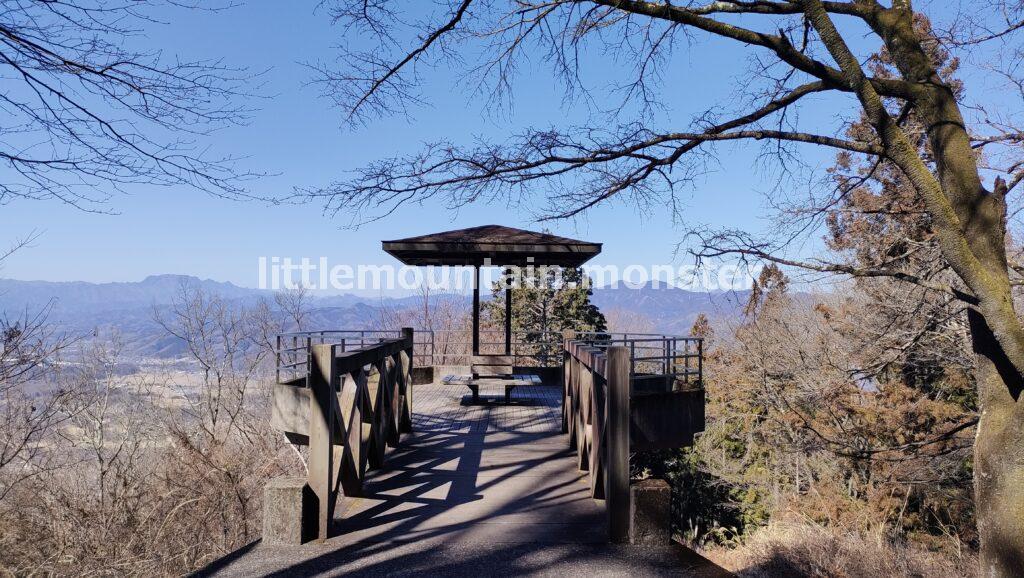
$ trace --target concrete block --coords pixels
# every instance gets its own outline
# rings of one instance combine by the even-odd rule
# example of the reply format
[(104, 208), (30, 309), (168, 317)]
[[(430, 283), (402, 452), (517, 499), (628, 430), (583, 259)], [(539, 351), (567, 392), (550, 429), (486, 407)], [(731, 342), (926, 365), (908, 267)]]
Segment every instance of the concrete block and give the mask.
[(671, 522), (670, 518), (671, 488), (666, 481), (658, 479), (648, 479), (633, 482), (630, 487), (631, 493), (631, 509), (630, 542), (637, 545), (654, 546), (663, 546), (671, 544)]
[(432, 366), (416, 366), (412, 368), (411, 374), (412, 384), (415, 385), (429, 384), (434, 382), (435, 376), (435, 368)]
[(269, 481), (265, 487), (264, 494), (263, 544), (279, 544), (298, 545), (313, 539), (317, 536), (317, 500), (305, 478), (291, 477), (278, 477)]
[(309, 423), (310, 390), (303, 386), (280, 384), (273, 384), (273, 397), (271, 411), (271, 424), (276, 430), (295, 433), (304, 436), (308, 435)]

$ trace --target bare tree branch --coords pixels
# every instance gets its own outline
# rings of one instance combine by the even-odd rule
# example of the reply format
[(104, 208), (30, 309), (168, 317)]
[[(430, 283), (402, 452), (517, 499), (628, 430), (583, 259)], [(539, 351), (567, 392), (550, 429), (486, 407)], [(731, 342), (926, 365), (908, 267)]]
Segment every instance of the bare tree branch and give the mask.
[(102, 210), (112, 194), (131, 184), (184, 185), (223, 197), (248, 198), (243, 182), (257, 175), (236, 169), (239, 157), (212, 157), (199, 142), (221, 127), (245, 122), (249, 111), (233, 102), (248, 95), (242, 86), (252, 77), (243, 71), (228, 68), (218, 61), (169, 61), (158, 52), (131, 50), (129, 39), (140, 31), (134, 27), (155, 24), (144, 12), (162, 2), (93, 4), (71, 0), (60, 2), (6, 2), (0, 14), (0, 68), (8, 82), (8, 90), (0, 95), (0, 107), (7, 115), (0, 144), (0, 162), (11, 170), (0, 182), (0, 203), (18, 199), (54, 199), (88, 211)]

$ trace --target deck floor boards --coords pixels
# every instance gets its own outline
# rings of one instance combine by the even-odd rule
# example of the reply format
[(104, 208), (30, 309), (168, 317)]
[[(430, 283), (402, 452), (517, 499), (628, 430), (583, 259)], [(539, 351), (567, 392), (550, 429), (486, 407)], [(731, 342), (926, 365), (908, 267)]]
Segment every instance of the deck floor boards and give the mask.
[(515, 388), (511, 405), (503, 403), (503, 387), (481, 387), (481, 404), (473, 404), (464, 383), (437, 384), (414, 386), (414, 433), (403, 436), (401, 447), (389, 451), (384, 467), (367, 474), (362, 497), (343, 498), (330, 540), (298, 547), (255, 545), (215, 563), (199, 574), (223, 576), (501, 576), (524, 575), (578, 576), (722, 576), (724, 572), (688, 550), (679, 547), (647, 548), (608, 545), (603, 502), (591, 500), (585, 474), (576, 470), (576, 458), (561, 430), (560, 387), (526, 385)]

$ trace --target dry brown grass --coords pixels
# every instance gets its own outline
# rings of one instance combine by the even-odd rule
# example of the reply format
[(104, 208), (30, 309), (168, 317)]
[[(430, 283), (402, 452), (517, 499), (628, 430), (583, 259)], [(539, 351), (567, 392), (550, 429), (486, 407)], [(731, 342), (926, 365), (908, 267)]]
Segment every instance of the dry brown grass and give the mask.
[(977, 558), (970, 552), (939, 552), (926, 550), (913, 544), (899, 544), (833, 528), (807, 524), (775, 524), (757, 531), (742, 545), (736, 548), (716, 547), (704, 552), (705, 556), (743, 578), (808, 577), (867, 578), (976, 576), (977, 572)]

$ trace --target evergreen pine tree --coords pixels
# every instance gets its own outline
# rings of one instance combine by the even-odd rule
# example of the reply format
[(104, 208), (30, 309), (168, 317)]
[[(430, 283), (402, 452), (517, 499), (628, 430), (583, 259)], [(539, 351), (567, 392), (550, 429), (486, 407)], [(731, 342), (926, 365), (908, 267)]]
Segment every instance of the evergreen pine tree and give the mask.
[[(588, 278), (580, 268), (537, 267), (524, 269), (522, 279), (517, 280), (512, 290), (512, 328), (526, 346), (519, 349), (522, 354), (535, 354), (541, 360), (557, 354), (562, 332), (569, 329), (581, 332), (604, 332), (607, 327), (606, 319), (597, 306), (590, 301), (593, 294)], [(492, 284), (492, 299), (484, 305), (485, 311), (495, 327), (504, 327), (505, 305), (505, 285), (503, 279)]]

